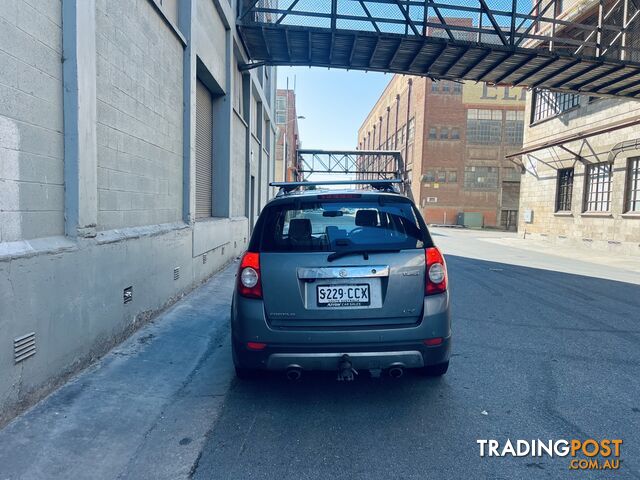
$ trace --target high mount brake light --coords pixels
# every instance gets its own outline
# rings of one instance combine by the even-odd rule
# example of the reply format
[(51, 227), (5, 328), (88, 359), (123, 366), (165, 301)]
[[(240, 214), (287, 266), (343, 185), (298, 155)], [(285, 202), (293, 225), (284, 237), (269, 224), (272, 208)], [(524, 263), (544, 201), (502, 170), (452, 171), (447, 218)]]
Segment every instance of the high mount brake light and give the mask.
[(317, 196), (318, 200), (337, 199), (350, 199), (361, 198), (361, 194), (322, 194)]
[(430, 247), (425, 250), (426, 274), (426, 278), (425, 295), (432, 295), (442, 293), (447, 290), (447, 273), (445, 260), (438, 248), (434, 247)]
[(241, 261), (238, 273), (238, 294), (244, 297), (251, 298), (261, 299), (262, 295), (259, 254), (254, 252), (246, 252)]

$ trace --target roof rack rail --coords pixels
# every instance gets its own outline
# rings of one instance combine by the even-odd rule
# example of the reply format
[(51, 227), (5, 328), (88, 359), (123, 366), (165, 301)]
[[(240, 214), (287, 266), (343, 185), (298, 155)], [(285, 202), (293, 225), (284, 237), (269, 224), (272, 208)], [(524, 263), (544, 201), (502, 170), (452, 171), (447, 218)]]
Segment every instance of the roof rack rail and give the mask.
[(274, 182), (268, 184), (273, 187), (279, 187), (280, 190), (277, 196), (281, 196), (304, 187), (311, 187), (333, 185), (368, 185), (377, 190), (398, 193), (400, 192), (392, 186), (395, 184), (401, 184), (403, 180), (397, 179), (381, 179), (379, 180), (347, 180), (325, 181)]

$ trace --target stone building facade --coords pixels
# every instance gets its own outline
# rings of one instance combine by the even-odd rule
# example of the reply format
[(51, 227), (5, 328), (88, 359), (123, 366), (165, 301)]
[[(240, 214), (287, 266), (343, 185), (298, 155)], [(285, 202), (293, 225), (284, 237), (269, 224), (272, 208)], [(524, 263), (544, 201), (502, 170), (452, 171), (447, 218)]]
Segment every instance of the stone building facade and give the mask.
[[(636, 255), (640, 252), (640, 102), (618, 98), (600, 98), (581, 95), (535, 90), (528, 93), (523, 149), (511, 158), (521, 163), (524, 174), (522, 178), (518, 230), (524, 236), (544, 239), (559, 244), (590, 247), (594, 250)], [(558, 17), (565, 21), (576, 22), (595, 21), (600, 4), (589, 0), (573, 0), (558, 4)], [(605, 92), (618, 89), (615, 75), (596, 78), (592, 83)], [(607, 5), (613, 12), (612, 18), (624, 14), (625, 2)], [(617, 37), (618, 45), (624, 40), (628, 46), (637, 43), (637, 36), (623, 34)], [(633, 60), (637, 59), (638, 48), (624, 53)], [(559, 29), (555, 34), (560, 36), (573, 34)], [(542, 24), (538, 29), (542, 32), (550, 26)]]
[(422, 77), (409, 77), (396, 75), (391, 80), (358, 131), (358, 148), (362, 150), (400, 150), (403, 155), (414, 199), (429, 223), (498, 227), (515, 229), (518, 206), (520, 174), (513, 163), (503, 157), (521, 148), (524, 123), (524, 92), (519, 88), (493, 87), (482, 84), (435, 81)]
[(273, 177), (275, 69), (240, 70), (248, 60), (235, 30), (236, 1), (220, 0), (10, 0), (0, 8), (0, 339), (0, 423), (49, 391), (57, 383), (105, 351), (162, 308), (192, 289), (245, 249), (253, 222), (269, 196), (268, 181)]
[[(525, 133), (524, 150), (536, 149), (520, 156), (525, 171), (521, 184), (519, 233), (563, 244), (576, 244), (614, 252), (636, 255), (640, 254), (640, 140), (639, 134), (640, 116), (640, 103), (635, 101), (567, 95), (559, 102), (559, 94), (537, 92), (530, 95), (525, 116), (529, 120)], [(565, 106), (565, 110), (556, 109), (546, 110), (540, 107), (544, 95), (553, 95), (553, 104)], [(535, 148), (545, 143), (554, 144), (550, 147)]]

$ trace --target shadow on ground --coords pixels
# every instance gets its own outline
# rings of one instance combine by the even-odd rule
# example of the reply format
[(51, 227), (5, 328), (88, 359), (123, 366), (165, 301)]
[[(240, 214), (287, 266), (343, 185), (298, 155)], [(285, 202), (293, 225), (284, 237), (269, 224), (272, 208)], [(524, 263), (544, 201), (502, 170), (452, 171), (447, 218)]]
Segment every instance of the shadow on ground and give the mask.
[[(447, 256), (451, 282), (454, 346), (450, 372), (443, 379), (430, 379), (411, 374), (398, 380), (360, 375), (354, 383), (335, 382), (333, 374), (312, 374), (293, 384), (274, 374), (251, 382), (234, 381), (220, 419), (211, 432), (195, 473), (195, 478), (367, 478), (565, 478), (568, 473), (568, 458), (480, 458), (477, 439), (500, 439), (623, 438), (623, 469), (615, 475), (620, 478), (638, 478), (637, 466), (633, 459), (640, 458), (640, 429), (634, 427), (640, 420), (640, 348), (640, 287), (632, 284), (454, 256)], [(591, 472), (580, 472), (581, 478), (591, 478)]]

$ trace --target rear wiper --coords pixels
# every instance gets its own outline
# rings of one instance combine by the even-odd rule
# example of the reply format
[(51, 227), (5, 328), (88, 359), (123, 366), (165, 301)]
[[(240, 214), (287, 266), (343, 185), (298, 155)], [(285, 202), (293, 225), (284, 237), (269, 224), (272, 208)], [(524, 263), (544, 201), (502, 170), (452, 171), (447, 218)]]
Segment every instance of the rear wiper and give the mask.
[(327, 257), (327, 261), (331, 262), (342, 257), (354, 254), (356, 255), (361, 254), (363, 255), (365, 260), (368, 260), (368, 255), (375, 253), (381, 253), (400, 252), (400, 249), (366, 249), (362, 248), (360, 249), (356, 249), (337, 251), (332, 253)]

